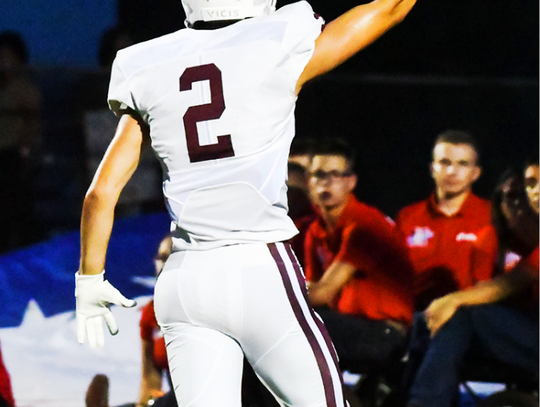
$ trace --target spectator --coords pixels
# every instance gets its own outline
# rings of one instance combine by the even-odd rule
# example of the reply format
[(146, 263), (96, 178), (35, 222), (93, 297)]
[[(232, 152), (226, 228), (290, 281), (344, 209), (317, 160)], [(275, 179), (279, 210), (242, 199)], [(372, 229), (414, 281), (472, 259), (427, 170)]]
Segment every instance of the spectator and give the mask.
[(413, 301), (411, 288), (412, 268), (407, 255), (407, 248), (394, 230), (394, 226), (382, 212), (358, 201), (353, 194), (358, 177), (353, 173), (354, 160), (351, 146), (341, 140), (327, 140), (316, 147), (310, 167), (310, 187), (311, 197), (320, 214), (307, 231), (306, 240), (306, 278), (309, 284), (309, 298), (326, 325), (339, 357), (341, 368), (358, 372), (366, 366), (377, 366), (382, 372), (395, 366), (406, 345), (405, 341), (413, 310)]
[[(164, 339), (154, 314), (154, 303), (152, 299), (143, 307), (140, 322), (140, 330), (142, 351), (141, 366), (141, 381), (138, 399), (137, 403), (127, 404), (121, 407), (145, 407), (151, 405), (158, 407), (177, 407), (175, 395), (171, 390), (166, 393), (162, 390), (163, 375), (167, 375), (170, 384), (170, 377)], [(89, 385), (86, 395), (86, 407), (108, 407), (109, 382), (107, 376), (98, 373)], [(171, 251), (172, 241), (168, 234), (160, 243), (154, 261), (156, 276), (160, 273)]]
[(312, 216), (314, 212), (313, 207), (310, 201), (309, 196), (306, 168), (305, 168), (296, 162), (288, 162), (287, 193), (289, 208), (289, 216), (294, 220), (300, 219), (308, 216)]
[(291, 163), (296, 163), (301, 166), (305, 169), (307, 169), (311, 161), (313, 150), (317, 142), (313, 139), (308, 137), (298, 137), (293, 140), (289, 153), (288, 162)]
[(313, 149), (315, 142), (312, 138), (294, 138), (289, 152), (288, 161), (288, 165), (287, 196), (289, 209), (288, 213), (298, 229), (299, 233), (291, 239), (291, 245), (302, 267), (305, 267), (304, 250), (305, 235), (309, 226), (315, 218), (315, 210), (309, 199), (307, 168), (311, 161)]
[(480, 198), (472, 193), (472, 186), (482, 173), (479, 164), (479, 152), (476, 142), (470, 134), (462, 131), (448, 130), (437, 136), (433, 150), (433, 160), (431, 164), (431, 174), (435, 184), (435, 190), (429, 198), (404, 208), (397, 214), (396, 225), (406, 240), (410, 250), (410, 257), (415, 269), (414, 289), (416, 310), (422, 311), (432, 300), (454, 291), (464, 289), (473, 285), (478, 281), (487, 279), (491, 276), (484, 274), (474, 275), (474, 249), (479, 230), (490, 223), (490, 205), (488, 201)]
[(33, 178), (41, 142), (41, 119), (42, 97), (41, 92), (31, 77), (28, 68), (28, 53), (25, 42), (18, 32), (5, 31), (0, 34), (0, 252), (15, 248), (33, 242), (37, 233), (33, 204)]
[[(475, 274), (500, 274), (513, 268), (521, 258), (524, 252), (530, 252), (536, 245), (539, 231), (538, 222), (531, 222), (538, 210), (538, 158), (533, 158), (524, 165), (524, 179), (516, 176), (514, 170), (510, 170), (502, 176), (502, 180), (492, 198), (492, 224), (485, 227), (479, 232), (477, 241), (475, 245), (475, 256), (474, 260)], [(503, 201), (513, 204), (504, 207), (506, 212), (501, 211)], [(524, 199), (524, 189), (528, 196), (528, 200)], [(525, 186), (517, 184), (524, 181)], [(510, 225), (509, 220), (515, 223)]]
[[(166, 374), (170, 382), (165, 342), (154, 313), (154, 302), (152, 299), (143, 309), (141, 314), (140, 327), (142, 346), (142, 372), (140, 392), (137, 407), (148, 406), (151, 399), (154, 406), (173, 407), (177, 406), (174, 392), (163, 393), (162, 386), (163, 375)], [(159, 244), (157, 253), (154, 262), (156, 270), (156, 277), (161, 271), (166, 261), (170, 254), (172, 245), (172, 240), (170, 236), (166, 236)]]
[(290, 242), (294, 252), (303, 268), (305, 266), (305, 257), (304, 253), (305, 235), (310, 225), (315, 219), (315, 211), (309, 198), (306, 169), (297, 162), (289, 161), (288, 166), (287, 197), (289, 209), (288, 214), (294, 222), (299, 232), (297, 235), (292, 238)]
[[(539, 262), (538, 241), (538, 161), (525, 167), (525, 184), (523, 180), (524, 173), (507, 172), (495, 192), (493, 200), (494, 219), (502, 220), (505, 225), (497, 225), (498, 245), (511, 242), (509, 246), (522, 258), (510, 271), (504, 272), (505, 262), (499, 262), (500, 272), (489, 281), (481, 282), (470, 288), (449, 294), (434, 301), (425, 311), (425, 326), (432, 337), (421, 364), (411, 386), (409, 406), (422, 407), (449, 407), (458, 393), (460, 371), (467, 354), (481, 355), (509, 365), (520, 367), (537, 376), (539, 355), (538, 302)], [(490, 258), (494, 259), (500, 251), (494, 250)]]

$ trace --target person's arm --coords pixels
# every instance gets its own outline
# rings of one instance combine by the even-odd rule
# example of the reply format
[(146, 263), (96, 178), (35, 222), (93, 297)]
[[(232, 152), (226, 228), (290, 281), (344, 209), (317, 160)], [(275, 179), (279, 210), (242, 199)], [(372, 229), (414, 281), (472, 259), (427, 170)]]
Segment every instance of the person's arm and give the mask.
[(136, 120), (127, 115), (122, 115), (116, 133), (103, 158), (84, 200), (81, 221), (81, 256), (79, 269), (75, 276), (76, 316), (78, 341), (83, 344), (86, 337), (91, 347), (104, 346), (104, 339), (102, 321), (105, 320), (111, 334), (115, 335), (118, 331), (114, 317), (109, 308), (109, 304), (117, 304), (127, 307), (133, 307), (137, 303), (125, 297), (104, 278), (105, 259), (114, 219), (114, 211), (121, 191), (137, 167), (143, 138), (142, 130)]
[(139, 398), (137, 406), (147, 406), (149, 401), (149, 400), (157, 398), (163, 395), (162, 386), (162, 373), (155, 365), (153, 361), (153, 341), (142, 339), (142, 371), (141, 386), (139, 394)]
[(120, 193), (134, 172), (138, 164), (143, 138), (143, 134), (137, 121), (130, 116), (125, 114), (120, 119), (116, 133), (107, 150), (88, 190), (84, 199), (81, 221), (81, 254), (79, 274), (83, 275), (87, 274), (92, 275), (99, 274), (104, 270), (106, 254), (114, 219), (114, 212)]
[(394, 26), (404, 19), (416, 2), (416, 0), (375, 0), (370, 3), (361, 5), (350, 10), (326, 25), (324, 30), (316, 41), (314, 53), (297, 82), (296, 89), (297, 95), (306, 82), (333, 69), (373, 42)]
[(356, 271), (356, 267), (346, 262), (334, 261), (324, 273), (321, 279), (315, 282), (310, 282), (308, 292), (309, 298), (312, 305), (315, 306), (331, 304), (332, 302), (339, 294), (344, 285), (350, 280)]
[(433, 335), (449, 320), (460, 307), (480, 305), (498, 302), (520, 292), (538, 282), (534, 277), (534, 273), (529, 270), (529, 265), (525, 263), (519, 263), (513, 270), (506, 274), (498, 276), (491, 280), (481, 282), (475, 286), (467, 290), (457, 291), (435, 300), (431, 303), (424, 313), (428, 327)]

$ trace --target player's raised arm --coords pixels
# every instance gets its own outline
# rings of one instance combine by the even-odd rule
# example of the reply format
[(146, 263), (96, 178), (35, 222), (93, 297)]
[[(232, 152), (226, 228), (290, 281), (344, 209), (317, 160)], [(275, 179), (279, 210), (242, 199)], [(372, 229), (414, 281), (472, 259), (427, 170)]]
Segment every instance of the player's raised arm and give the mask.
[(373, 42), (391, 28), (403, 20), (415, 4), (417, 0), (375, 0), (370, 3), (358, 6), (350, 10), (326, 25), (325, 29), (316, 41), (314, 53), (304, 70), (297, 83), (296, 90), (297, 95), (306, 82), (333, 69)]

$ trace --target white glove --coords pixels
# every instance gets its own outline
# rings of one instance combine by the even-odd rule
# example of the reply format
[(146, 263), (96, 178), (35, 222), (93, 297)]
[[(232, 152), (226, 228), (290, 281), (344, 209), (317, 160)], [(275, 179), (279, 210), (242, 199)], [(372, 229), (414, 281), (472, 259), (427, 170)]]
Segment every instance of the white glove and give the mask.
[(95, 275), (82, 275), (77, 272), (75, 275), (75, 286), (77, 331), (77, 335), (79, 343), (84, 343), (87, 335), (90, 347), (104, 346), (104, 338), (102, 320), (102, 316), (105, 321), (111, 334), (115, 336), (118, 332), (118, 328), (115, 320), (109, 308), (110, 304), (121, 305), (125, 307), (132, 307), (136, 305), (136, 302), (125, 297), (104, 278), (105, 270), (99, 274)]

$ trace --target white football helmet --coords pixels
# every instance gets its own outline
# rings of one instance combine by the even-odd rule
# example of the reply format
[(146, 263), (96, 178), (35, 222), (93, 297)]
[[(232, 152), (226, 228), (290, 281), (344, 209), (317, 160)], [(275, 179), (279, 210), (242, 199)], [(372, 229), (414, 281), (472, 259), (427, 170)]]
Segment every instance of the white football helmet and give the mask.
[(240, 20), (246, 18), (260, 16), (272, 13), (276, 8), (276, 0), (182, 0), (182, 4), (186, 14), (186, 25), (191, 26), (198, 21), (205, 21)]

